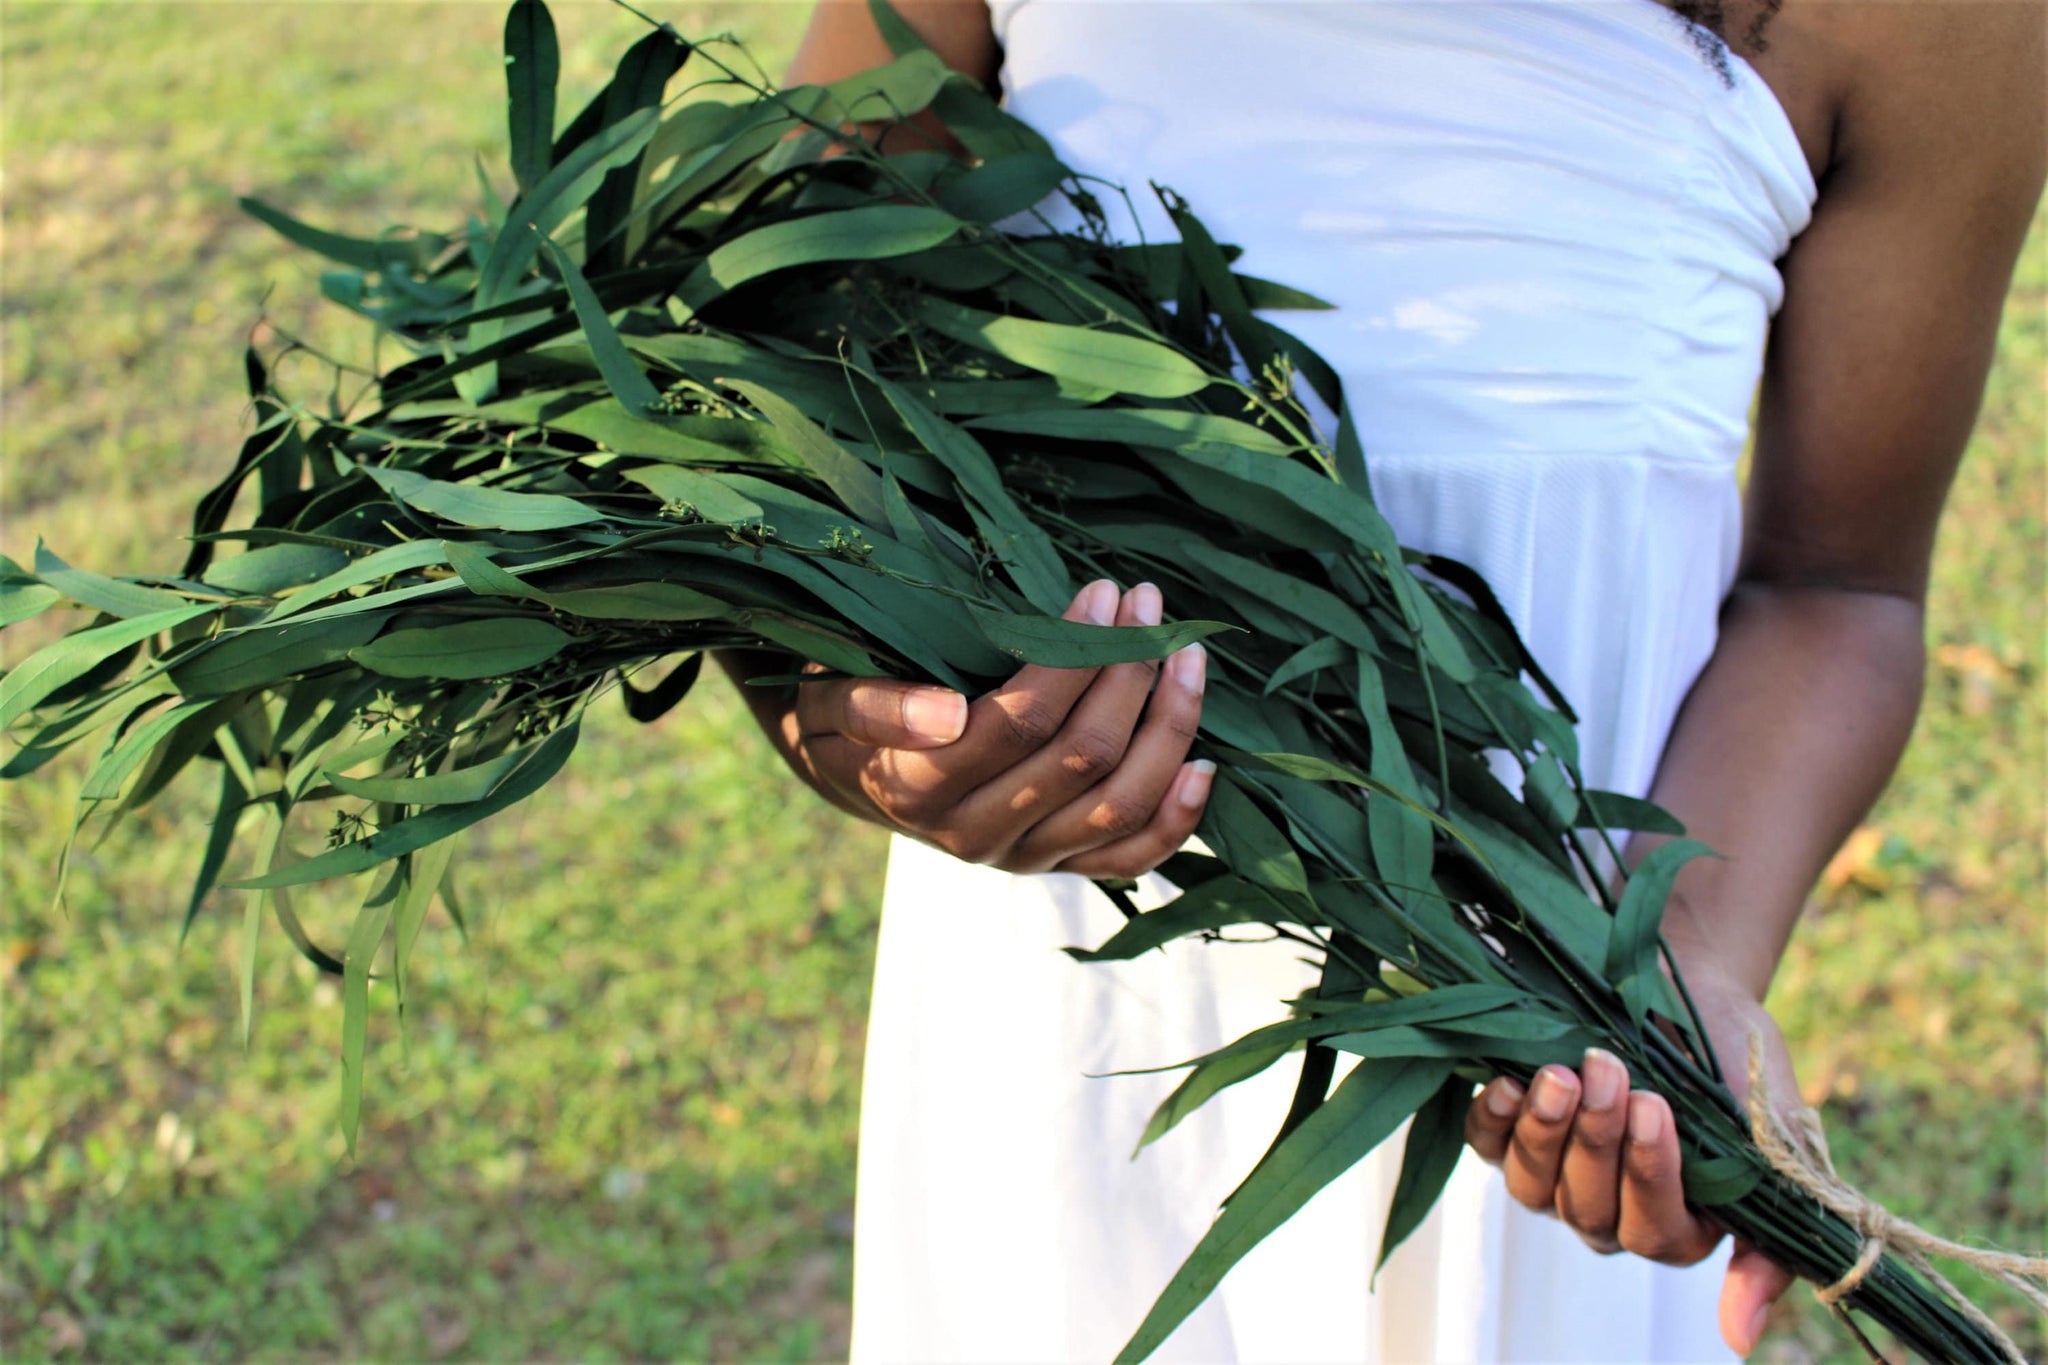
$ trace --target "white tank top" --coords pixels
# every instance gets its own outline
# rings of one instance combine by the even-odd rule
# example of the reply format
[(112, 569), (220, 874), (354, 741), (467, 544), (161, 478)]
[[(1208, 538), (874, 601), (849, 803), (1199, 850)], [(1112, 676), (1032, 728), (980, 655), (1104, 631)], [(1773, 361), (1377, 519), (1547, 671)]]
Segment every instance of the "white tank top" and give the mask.
[[(1807, 220), (1817, 190), (1787, 117), (1757, 73), (1730, 54), (1725, 79), (1682, 21), (1652, 0), (991, 0), (1005, 100), (1074, 170), (1125, 185), (1132, 210), (1106, 185), (1090, 185), (1123, 240), (1173, 236), (1147, 176), (1183, 196), (1220, 241), (1245, 247), (1235, 269), (1301, 287), (1338, 307), (1264, 314), (1317, 349), (1346, 383), (1377, 499), (1404, 543), (1457, 557), (1483, 572), (1580, 715), (1583, 768), (1596, 787), (1646, 791), (1677, 708), (1710, 652), (1740, 540), (1736, 470), (1780, 278), (1774, 264)], [(1285, 1064), (1226, 1091), (1133, 1162), (1127, 1154), (1176, 1075), (1089, 1079), (1106, 1071), (1181, 1062), (1279, 1017), (1307, 974), (1283, 945), (1175, 945), (1138, 963), (1078, 966), (1055, 950), (1101, 940), (1121, 921), (1082, 878), (1009, 876), (898, 838), (890, 855), (865, 1068), (855, 1238), (853, 1354), (858, 1361), (1107, 1360), (1271, 1137), (1294, 1083)], [(1685, 1271), (1589, 1252), (1572, 1232), (1507, 1200), (1499, 1173), (1465, 1152), (1440, 1205), (1366, 1294), (1366, 1282), (1401, 1158), (1397, 1136), (1255, 1249), (1155, 1358), (1162, 1361), (1731, 1361), (1714, 1328), (1721, 1256)], [(1080, 220), (1058, 196), (1040, 207), (1061, 228)], [(1326, 438), (1335, 422), (1302, 384)]]
[[(1219, 240), (1247, 248), (1235, 268), (1303, 288), (1338, 307), (1264, 314), (1317, 349), (1345, 381), (1381, 506), (1407, 543), (1466, 560), (1488, 577), (1587, 722), (1586, 759), (1595, 782), (1632, 788), (1650, 778), (1673, 712), (1713, 644), (1715, 618), (1734, 571), (1740, 521), (1734, 471), (1744, 445), (1768, 321), (1783, 293), (1775, 263), (1808, 219), (1817, 188), (1788, 118), (1763, 79), (1731, 53), (1722, 74), (1683, 19), (1652, 0), (990, 0), (1007, 108), (1039, 130), (1073, 169), (1125, 185), (1129, 201), (1094, 183), (1117, 237), (1171, 240), (1175, 233), (1147, 178), (1182, 195)], [(1081, 221), (1058, 197), (1041, 210), (1058, 227)]]

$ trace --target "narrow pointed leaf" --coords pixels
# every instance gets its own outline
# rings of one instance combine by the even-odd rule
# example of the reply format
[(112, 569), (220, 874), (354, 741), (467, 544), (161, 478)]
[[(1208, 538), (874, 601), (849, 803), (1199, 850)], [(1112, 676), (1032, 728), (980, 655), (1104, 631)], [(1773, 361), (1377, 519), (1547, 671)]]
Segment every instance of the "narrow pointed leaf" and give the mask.
[(1385, 1223), (1369, 1289), (1376, 1286), (1376, 1276), (1396, 1247), (1406, 1240), (1420, 1225), (1435, 1204), (1459, 1160), (1464, 1147), (1463, 1125), (1475, 1089), (1472, 1081), (1453, 1075), (1415, 1113), (1405, 1140), (1403, 1159)]
[(1326, 1185), (1361, 1160), (1436, 1091), (1449, 1071), (1449, 1064), (1421, 1059), (1389, 1062), (1364, 1061), (1352, 1069), (1330, 1098), (1288, 1135), (1237, 1192), (1174, 1277), (1117, 1358), (1119, 1362), (1140, 1362), (1154, 1351), (1214, 1289), (1231, 1267)]
[(511, 166), (521, 195), (532, 193), (551, 167), (559, 60), (558, 42), (554, 22), (543, 0), (515, 0), (507, 14), (504, 36)]

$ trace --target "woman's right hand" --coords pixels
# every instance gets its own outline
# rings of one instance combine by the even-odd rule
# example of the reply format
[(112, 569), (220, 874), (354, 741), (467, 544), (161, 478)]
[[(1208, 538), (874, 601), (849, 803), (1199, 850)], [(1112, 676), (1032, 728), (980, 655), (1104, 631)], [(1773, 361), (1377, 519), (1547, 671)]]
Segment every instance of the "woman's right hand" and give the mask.
[[(972, 701), (949, 689), (885, 678), (831, 679), (797, 685), (794, 699), (773, 707), (754, 702), (756, 714), (798, 774), (840, 808), (972, 861), (1019, 873), (1066, 872), (1125, 879), (1147, 873), (1176, 851), (1194, 831), (1209, 794), (1214, 764), (1185, 758), (1198, 729), (1206, 659), (1201, 645), (1191, 644), (1165, 660), (1072, 669), (1028, 665), (1000, 686)], [(1119, 596), (1114, 583), (1101, 579), (1083, 588), (1063, 616), (1068, 620), (1121, 625), (1158, 624), (1164, 607), (1158, 588), (1142, 583)]]

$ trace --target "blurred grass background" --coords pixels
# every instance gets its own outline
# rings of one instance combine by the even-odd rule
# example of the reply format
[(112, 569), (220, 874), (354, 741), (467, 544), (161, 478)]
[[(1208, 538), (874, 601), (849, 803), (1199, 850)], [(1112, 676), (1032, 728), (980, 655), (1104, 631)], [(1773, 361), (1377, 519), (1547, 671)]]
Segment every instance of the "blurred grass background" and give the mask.
[[(273, 932), (263, 940), (253, 1045), (239, 1048), (234, 967), (241, 907), (222, 894), (180, 951), (176, 930), (204, 816), (186, 788), (79, 859), (66, 914), (49, 910), (52, 872), (79, 772), (0, 791), (5, 860), (0, 1117), (0, 1353), (8, 1359), (827, 1359), (845, 1354), (857, 1084), (884, 838), (827, 811), (781, 772), (722, 682), (708, 682), (686, 708), (644, 731), (610, 708), (546, 801), (510, 812), (466, 845), (467, 945), (440, 914), (414, 957), (425, 997), (403, 1043), (388, 1011), (374, 1014), (364, 1132), (353, 1164), (336, 1136), (340, 997)], [(0, 285), (5, 499), (0, 551), (26, 560), (38, 535), (71, 560), (117, 574), (163, 567), (190, 505), (234, 452), (244, 420), (239, 352), (256, 317), (363, 361), (355, 325), (317, 304), (316, 265), (238, 212), (234, 196), (250, 192), (323, 225), (369, 234), (392, 222), (448, 227), (477, 202), (476, 159), (504, 186), (498, 3), (5, 3), (0, 5)], [(1946, 520), (1931, 605), (1928, 705), (1894, 788), (1827, 874), (1772, 996), (1846, 1173), (1908, 1217), (2011, 1249), (2048, 1246), (2044, 1171), (2044, 774), (2048, 774), (2044, 376), (2048, 376), (2048, 237), (2038, 221), (2004, 323), (1998, 372)], [(733, 32), (772, 76), (786, 66), (811, 5), (787, 2), (657, 6), (687, 36)], [(556, 0), (567, 110), (598, 88), (640, 23), (607, 3)], [(1759, 1358), (1782, 1362), (1861, 1358), (1803, 1292), (1794, 1292)], [(2048, 1340), (2012, 1297), (1958, 1272), (2035, 1354)], [(317, 933), (353, 907), (309, 904)]]

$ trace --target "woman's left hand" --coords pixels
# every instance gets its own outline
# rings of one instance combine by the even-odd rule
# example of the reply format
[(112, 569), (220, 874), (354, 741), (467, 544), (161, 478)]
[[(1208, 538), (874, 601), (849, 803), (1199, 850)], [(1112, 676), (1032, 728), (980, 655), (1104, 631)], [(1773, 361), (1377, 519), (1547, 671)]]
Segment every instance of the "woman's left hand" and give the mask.
[[(1624, 1064), (1604, 1050), (1590, 1049), (1577, 1072), (1557, 1064), (1541, 1067), (1527, 1093), (1509, 1077), (1498, 1077), (1477, 1094), (1466, 1116), (1465, 1138), (1483, 1159), (1502, 1168), (1512, 1197), (1533, 1210), (1557, 1216), (1602, 1254), (1627, 1251), (1664, 1264), (1691, 1265), (1710, 1255), (1725, 1233), (1714, 1222), (1687, 1207), (1680, 1178), (1680, 1154), (1671, 1107), (1661, 1095), (1631, 1089)], [(1748, 1035), (1752, 1025), (1762, 1033), (1773, 1095), (1799, 1094), (1781, 1032), (1752, 994), (1705, 963), (1680, 964), (1729, 1086), (1739, 1099), (1747, 1094)], [(1794, 1277), (1738, 1238), (1719, 1301), (1721, 1335), (1731, 1348), (1746, 1357), (1756, 1345), (1771, 1305), (1790, 1285)]]

